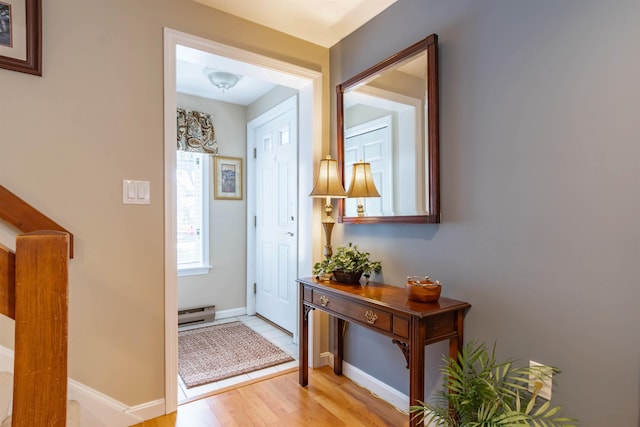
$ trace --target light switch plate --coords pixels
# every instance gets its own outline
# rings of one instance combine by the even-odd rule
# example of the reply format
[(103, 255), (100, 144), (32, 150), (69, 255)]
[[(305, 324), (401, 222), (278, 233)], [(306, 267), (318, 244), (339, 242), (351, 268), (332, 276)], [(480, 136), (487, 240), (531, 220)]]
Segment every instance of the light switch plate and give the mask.
[(128, 180), (124, 179), (123, 182), (122, 192), (123, 196), (122, 204), (150, 204), (150, 181)]

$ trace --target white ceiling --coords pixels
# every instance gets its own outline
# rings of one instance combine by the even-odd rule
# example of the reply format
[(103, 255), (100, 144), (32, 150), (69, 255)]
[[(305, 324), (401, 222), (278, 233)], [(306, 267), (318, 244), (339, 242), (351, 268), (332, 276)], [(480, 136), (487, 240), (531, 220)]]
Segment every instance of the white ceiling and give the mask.
[[(177, 92), (245, 106), (249, 105), (273, 88), (278, 85), (298, 89), (303, 87), (309, 82), (296, 76), (265, 68), (185, 46), (178, 45), (176, 51), (176, 88)], [(208, 79), (205, 69), (212, 69), (234, 73), (242, 79), (232, 88), (224, 91), (213, 85)]]
[[(326, 47), (330, 47), (391, 5), (397, 0), (193, 0), (195, 1), (308, 41)], [(278, 85), (296, 88), (300, 88), (305, 82), (296, 81), (293, 77), (288, 75), (179, 45), (177, 50), (176, 77), (177, 92), (247, 106)], [(235, 87), (224, 91), (211, 84), (203, 70), (207, 67), (234, 73), (242, 77)]]
[(330, 47), (393, 4), (397, 0), (194, 0), (194, 1), (277, 30), (324, 47)]

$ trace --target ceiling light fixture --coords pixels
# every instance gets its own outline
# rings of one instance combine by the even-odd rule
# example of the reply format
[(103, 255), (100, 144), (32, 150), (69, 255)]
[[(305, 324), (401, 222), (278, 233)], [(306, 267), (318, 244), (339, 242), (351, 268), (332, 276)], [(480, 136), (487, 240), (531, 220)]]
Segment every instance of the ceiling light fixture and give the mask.
[(224, 92), (225, 90), (233, 88), (240, 80), (243, 77), (229, 72), (221, 71), (209, 68), (205, 68), (204, 72), (207, 77), (212, 84), (220, 89)]

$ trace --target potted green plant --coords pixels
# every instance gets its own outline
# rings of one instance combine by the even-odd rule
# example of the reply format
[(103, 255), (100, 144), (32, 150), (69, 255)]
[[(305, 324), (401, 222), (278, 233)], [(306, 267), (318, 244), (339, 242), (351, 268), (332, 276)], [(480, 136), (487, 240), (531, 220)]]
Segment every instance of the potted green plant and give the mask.
[(372, 273), (380, 273), (381, 269), (381, 261), (370, 261), (370, 253), (360, 251), (357, 246), (350, 242), (347, 244), (338, 246), (332, 256), (324, 259), (313, 266), (313, 274), (317, 276), (325, 274), (333, 274), (335, 280), (347, 283), (358, 283), (363, 274), (368, 280)]
[[(550, 367), (546, 370), (533, 367), (515, 368), (511, 360), (499, 362), (495, 358), (495, 348), (490, 352), (485, 345), (472, 342), (464, 346), (458, 357), (457, 363), (447, 356), (443, 356), (443, 364), (440, 371), (443, 375), (444, 389), (435, 396), (433, 404), (423, 402), (410, 408), (410, 412), (427, 424), (446, 427), (465, 427), (542, 426), (546, 427), (575, 426), (576, 420), (559, 416), (561, 406), (551, 406), (551, 402), (537, 396), (542, 384), (542, 379), (554, 373), (559, 373), (558, 368)], [(533, 391), (529, 393), (530, 375), (537, 379)]]

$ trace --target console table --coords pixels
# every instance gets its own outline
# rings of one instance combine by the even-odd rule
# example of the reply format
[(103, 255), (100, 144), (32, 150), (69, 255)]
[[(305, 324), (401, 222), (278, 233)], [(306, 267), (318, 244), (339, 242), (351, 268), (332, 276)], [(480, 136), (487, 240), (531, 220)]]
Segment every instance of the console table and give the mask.
[[(345, 322), (352, 322), (389, 337), (399, 347), (406, 359), (407, 367), (410, 371), (410, 405), (415, 405), (424, 400), (424, 367), (425, 345), (449, 339), (449, 356), (456, 359), (463, 342), (463, 331), (464, 315), (471, 304), (442, 297), (435, 303), (424, 303), (412, 301), (407, 298), (406, 288), (371, 282), (366, 285), (347, 284), (331, 281), (321, 281), (314, 278), (302, 278), (297, 280), (300, 286), (299, 299), (300, 306), (299, 331), (299, 382), (302, 387), (308, 385), (308, 315), (311, 310), (318, 309), (331, 315), (334, 320), (334, 373), (341, 376), (344, 346), (342, 332)], [(419, 425), (417, 418), (413, 417), (410, 422), (411, 427)]]

